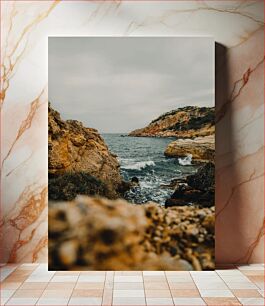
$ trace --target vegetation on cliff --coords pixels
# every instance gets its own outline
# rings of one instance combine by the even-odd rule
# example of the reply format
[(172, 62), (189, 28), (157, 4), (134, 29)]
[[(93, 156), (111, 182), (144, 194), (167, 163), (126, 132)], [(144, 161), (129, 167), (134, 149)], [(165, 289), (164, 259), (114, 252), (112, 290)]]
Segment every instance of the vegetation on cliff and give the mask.
[(145, 137), (167, 137), (190, 138), (210, 135), (214, 134), (215, 120), (215, 111), (214, 107), (208, 107), (186, 106), (166, 113), (160, 116), (154, 120), (147, 126), (143, 128), (132, 131), (128, 136)]

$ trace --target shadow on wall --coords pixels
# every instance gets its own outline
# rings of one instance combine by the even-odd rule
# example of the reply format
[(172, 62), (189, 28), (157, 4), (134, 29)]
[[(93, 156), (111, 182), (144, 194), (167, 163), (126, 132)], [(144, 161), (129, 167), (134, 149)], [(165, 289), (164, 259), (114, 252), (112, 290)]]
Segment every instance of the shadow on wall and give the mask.
[[(228, 48), (218, 43), (215, 43), (215, 96), (216, 118), (216, 157), (215, 161), (216, 169), (216, 182), (215, 201), (216, 211), (215, 234), (215, 253), (216, 263), (235, 263), (232, 255), (235, 250), (246, 250), (246, 243), (244, 235), (242, 235), (244, 223), (240, 217), (240, 211), (242, 208), (240, 204), (240, 195), (237, 195), (237, 203), (232, 202), (233, 188), (229, 185), (233, 181), (233, 186), (240, 185), (240, 177), (235, 162), (235, 154), (237, 145), (235, 140), (236, 132), (233, 128), (233, 113), (231, 99), (231, 92), (229, 74)], [(231, 214), (227, 219), (227, 211), (223, 213), (229, 206), (233, 205), (232, 211), (229, 210)], [(227, 236), (227, 227), (233, 232), (231, 236)], [(227, 180), (227, 173), (225, 170), (229, 166), (229, 180)], [(230, 249), (231, 252), (227, 252), (227, 248)]]
[[(230, 103), (229, 90), (229, 75), (228, 71), (227, 48), (219, 43), (215, 43), (215, 103), (216, 117), (215, 146), (215, 152), (216, 156), (215, 161), (215, 177), (216, 181), (215, 200), (216, 213), (215, 230), (215, 256), (216, 264), (225, 262), (222, 255), (224, 246), (222, 244), (222, 229), (226, 226), (226, 222), (223, 218), (222, 211), (224, 208), (222, 201), (224, 197), (222, 193), (223, 192), (222, 183), (222, 175), (220, 170), (223, 165), (224, 158), (226, 158), (225, 164), (231, 165), (233, 162), (233, 155), (228, 153), (233, 152), (233, 140), (232, 123), (231, 112), (229, 112)], [(231, 175), (236, 182), (236, 173), (231, 170)], [(224, 156), (224, 152), (227, 152), (226, 156)], [(237, 244), (241, 244), (239, 240)]]

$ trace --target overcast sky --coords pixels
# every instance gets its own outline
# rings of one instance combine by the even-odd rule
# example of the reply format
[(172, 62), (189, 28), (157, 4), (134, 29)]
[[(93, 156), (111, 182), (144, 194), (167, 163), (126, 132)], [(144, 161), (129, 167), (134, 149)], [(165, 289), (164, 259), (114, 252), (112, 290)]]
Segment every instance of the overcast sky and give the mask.
[(108, 132), (118, 132), (125, 133), (137, 128), (141, 128), (163, 113), (187, 105), (214, 106), (214, 43), (212, 38), (207, 37), (141, 38), (116, 38), (66, 37), (62, 38), (52, 37), (49, 41), (49, 100), (54, 108), (60, 112), (63, 119), (74, 119), (82, 121), (85, 126), (98, 129), (101, 133)]

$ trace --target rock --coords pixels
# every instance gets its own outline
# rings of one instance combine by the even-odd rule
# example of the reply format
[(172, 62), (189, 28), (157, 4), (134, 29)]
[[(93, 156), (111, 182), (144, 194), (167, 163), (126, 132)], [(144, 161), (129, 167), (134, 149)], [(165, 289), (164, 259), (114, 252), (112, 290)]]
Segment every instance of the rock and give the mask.
[(170, 143), (167, 147), (164, 154), (168, 157), (185, 157), (189, 155), (190, 153), (192, 156), (192, 160), (201, 161), (199, 162), (210, 161), (214, 161), (215, 151), (214, 135), (209, 135), (211, 136), (200, 137), (193, 139), (179, 139)]
[[(122, 181), (119, 169), (119, 164), (117, 159), (108, 149), (103, 139), (95, 129), (84, 127), (81, 122), (74, 120), (69, 120), (65, 121), (61, 119), (60, 115), (57, 111), (53, 110), (49, 103), (48, 124), (49, 131), (48, 136), (48, 144), (49, 156), (48, 160), (49, 178), (54, 178), (65, 174), (70, 175), (73, 179), (73, 175), (68, 173), (75, 173), (77, 176), (77, 181), (79, 181), (79, 173), (85, 173), (91, 177), (95, 178), (104, 184), (114, 198), (117, 194), (116, 190), (117, 190)], [(66, 182), (63, 177), (58, 186), (64, 181)], [(82, 179), (85, 177), (80, 174)]]
[(203, 191), (214, 191), (215, 187), (215, 165), (210, 162), (203, 165), (203, 166), (198, 169), (196, 174), (188, 176), (186, 180), (187, 180), (188, 185), (195, 189), (197, 189)]
[(214, 205), (215, 187), (215, 174), (214, 176), (215, 167), (213, 163), (209, 162), (201, 166), (194, 175), (188, 176), (185, 180), (181, 179), (176, 185), (176, 188), (170, 199), (167, 199), (165, 203), (165, 207), (179, 206), (183, 206), (191, 204), (195, 204), (204, 207), (210, 207)]
[[(90, 175), (84, 172), (68, 172), (63, 174), (57, 175), (50, 175), (48, 181), (49, 199), (56, 201), (60, 200), (67, 201), (73, 200), (77, 195), (100, 195), (109, 198), (115, 198), (115, 191), (111, 190), (108, 186), (101, 181)], [(122, 192), (121, 186), (124, 184), (120, 184), (117, 191)]]
[(128, 136), (143, 137), (168, 137), (189, 138), (201, 136), (213, 135), (215, 128), (215, 112), (214, 107), (206, 107), (189, 106), (181, 108), (166, 113), (154, 120), (146, 127), (132, 131)]
[[(56, 270), (157, 270), (184, 270), (193, 269), (192, 265), (185, 255), (185, 249), (195, 247), (200, 263), (200, 250), (205, 251), (203, 247), (198, 248), (197, 244), (192, 241), (189, 233), (185, 234), (185, 228), (183, 218), (193, 219), (197, 221), (195, 209), (188, 207), (188, 211), (175, 209), (171, 211), (159, 207), (155, 204), (141, 205), (134, 205), (122, 200), (109, 200), (101, 198), (79, 197), (73, 202), (49, 202), (49, 270)], [(199, 224), (195, 225), (200, 229), (203, 225)], [(60, 232), (58, 228), (65, 228)], [(212, 240), (213, 235), (207, 239)], [(168, 223), (164, 222), (167, 217)], [(210, 256), (212, 260), (212, 250)]]
[(132, 177), (131, 180), (132, 183), (139, 184), (139, 179), (136, 177)]

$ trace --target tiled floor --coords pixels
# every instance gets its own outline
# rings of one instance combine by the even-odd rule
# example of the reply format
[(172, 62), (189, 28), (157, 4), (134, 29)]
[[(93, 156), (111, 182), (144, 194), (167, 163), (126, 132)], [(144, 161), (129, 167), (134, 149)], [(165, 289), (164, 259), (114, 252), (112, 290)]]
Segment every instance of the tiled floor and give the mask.
[(175, 305), (264, 305), (264, 264), (238, 266), (227, 266), (215, 271), (191, 272), (163, 272), (159, 271), (129, 272), (53, 272), (47, 271), (47, 264), (29, 264), (15, 265), (10, 264), (1, 266), (1, 305), (105, 305), (135, 305), (142, 305), (153, 306), (164, 305), (168, 306)]

